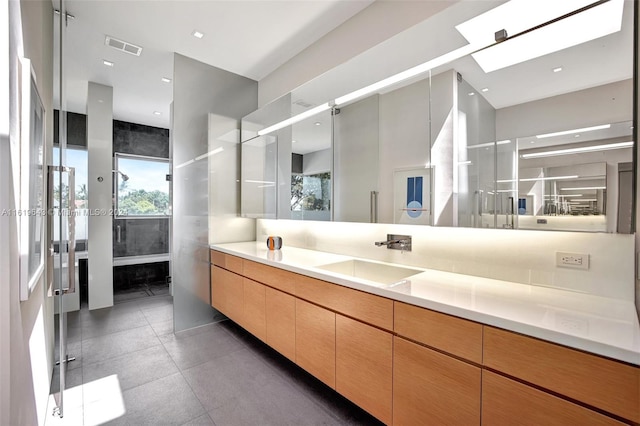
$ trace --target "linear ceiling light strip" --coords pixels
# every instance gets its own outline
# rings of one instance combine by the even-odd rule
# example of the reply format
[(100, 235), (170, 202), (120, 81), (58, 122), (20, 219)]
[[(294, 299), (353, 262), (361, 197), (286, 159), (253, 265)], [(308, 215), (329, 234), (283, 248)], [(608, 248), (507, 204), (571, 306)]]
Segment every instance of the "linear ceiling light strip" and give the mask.
[(565, 155), (579, 153), (597, 152), (604, 151), (628, 148), (632, 147), (634, 143), (632, 140), (627, 142), (624, 142), (600, 145), (589, 146), (585, 147), (564, 149), (532, 153), (528, 154), (522, 154), (520, 157), (524, 159)]

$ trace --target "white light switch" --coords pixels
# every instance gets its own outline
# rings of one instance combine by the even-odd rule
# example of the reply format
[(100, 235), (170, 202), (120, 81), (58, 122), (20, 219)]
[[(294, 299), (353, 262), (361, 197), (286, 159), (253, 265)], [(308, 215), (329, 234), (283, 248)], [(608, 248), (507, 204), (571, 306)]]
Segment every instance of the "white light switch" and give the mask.
[(589, 254), (576, 253), (560, 252), (556, 252), (556, 266), (571, 268), (589, 270)]

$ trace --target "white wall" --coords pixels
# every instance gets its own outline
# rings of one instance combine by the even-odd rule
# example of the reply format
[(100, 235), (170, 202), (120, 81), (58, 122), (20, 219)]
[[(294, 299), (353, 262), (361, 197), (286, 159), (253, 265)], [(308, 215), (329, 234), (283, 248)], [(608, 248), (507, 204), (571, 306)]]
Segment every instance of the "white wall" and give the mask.
[[(89, 82), (87, 104), (87, 139), (88, 161), (88, 208), (101, 213), (89, 217), (88, 224), (88, 235), (91, 241), (88, 248), (88, 293), (89, 309), (96, 309), (113, 306), (113, 257), (112, 216), (111, 211), (113, 207), (112, 190), (113, 172), (112, 154), (113, 136), (113, 88), (105, 85)], [(102, 181), (97, 180), (102, 177)]]
[[(46, 297), (46, 283), (49, 277), (43, 276), (36, 286), (28, 301), (19, 302), (18, 218), (2, 215), (0, 229), (2, 245), (0, 252), (2, 298), (0, 304), (1, 317), (0, 336), (0, 376), (0, 424), (23, 425), (44, 424), (54, 357), (53, 308), (52, 299)], [(16, 70), (18, 55), (30, 58), (36, 75), (37, 84), (46, 112), (45, 152), (50, 155), (52, 146), (53, 120), (53, 91), (52, 86), (53, 64), (52, 54), (53, 13), (51, 1), (11, 1), (0, 4), (0, 18), (3, 33), (0, 37), (0, 51), (9, 61), (2, 64), (3, 93), (9, 93), (9, 100), (3, 95), (0, 110), (0, 155), (2, 163), (0, 170), (0, 203), (3, 208), (15, 209), (18, 205), (16, 188), (19, 172), (16, 151), (19, 141), (18, 91)]]
[[(560, 232), (436, 227), (423, 226), (334, 222), (304, 222), (276, 220), (257, 220), (257, 240), (261, 241), (268, 235), (280, 235), (283, 239), (284, 245), (432, 269), (502, 280), (517, 283), (559, 288), (629, 301), (633, 299), (634, 235), (619, 234)], [(590, 254), (590, 269), (586, 271), (563, 268), (555, 266), (556, 251)], [(387, 234), (412, 235), (412, 252), (402, 252), (375, 246), (373, 242), (385, 239)]]

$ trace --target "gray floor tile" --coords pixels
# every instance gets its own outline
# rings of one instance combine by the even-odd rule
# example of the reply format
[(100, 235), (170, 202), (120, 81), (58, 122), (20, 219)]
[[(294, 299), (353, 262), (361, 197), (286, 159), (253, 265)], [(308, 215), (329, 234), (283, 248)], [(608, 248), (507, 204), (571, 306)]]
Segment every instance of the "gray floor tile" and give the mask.
[(329, 424), (338, 424), (339, 420), (320, 406), (314, 403), (301, 394), (283, 378), (269, 368), (249, 351), (245, 349), (184, 371), (184, 376), (216, 424), (227, 425), (260, 424), (276, 425)]
[(211, 418), (208, 414), (199, 417), (188, 422), (183, 424), (182, 426), (215, 426), (215, 424)]
[(141, 309), (145, 317), (150, 324), (158, 323), (169, 320), (173, 321), (173, 306), (169, 305), (164, 306), (160, 306), (149, 308)]
[(242, 344), (222, 329), (218, 327), (207, 328), (208, 331), (196, 334), (176, 334), (164, 335), (159, 337), (165, 347), (179, 368), (183, 370), (231, 353), (239, 350), (243, 348)]
[(142, 310), (151, 309), (156, 307), (165, 306), (173, 306), (173, 297), (169, 295), (165, 296), (159, 296), (149, 297), (132, 302), (136, 304)]
[(195, 393), (208, 411), (225, 405), (237, 397), (246, 396), (255, 389), (262, 389), (272, 382), (280, 380), (276, 373), (267, 368), (245, 348), (230, 354), (183, 371), (184, 376)]
[(162, 336), (173, 333), (174, 326), (173, 319), (169, 320), (150, 324), (152, 325), (151, 326), (155, 332), (157, 336)]
[(177, 367), (162, 345), (158, 345), (149, 348), (123, 355), (103, 361), (90, 364), (84, 364), (83, 369), (85, 382), (89, 382), (115, 374), (119, 377), (120, 386), (123, 391), (178, 372)]
[(342, 424), (365, 425), (383, 425), (379, 421), (340, 395), (280, 354), (236, 324), (230, 321), (223, 322), (220, 326), (240, 341), (253, 355), (261, 360), (263, 364), (280, 376), (288, 383), (295, 387), (299, 393), (339, 419)]
[(142, 312), (136, 305), (131, 308), (124, 309), (114, 307), (96, 311), (91, 311), (91, 313), (83, 318), (82, 323), (82, 339), (84, 340), (117, 332), (143, 326), (148, 324), (146, 318)]
[(154, 346), (160, 345), (160, 341), (151, 327), (147, 324), (146, 326), (88, 339), (82, 341), (82, 360), (83, 365), (94, 363), (134, 352)]
[(205, 414), (204, 409), (180, 373), (178, 373), (134, 388), (123, 392), (123, 399), (126, 412), (123, 416), (114, 420), (111, 424), (118, 425), (182, 425), (186, 419), (195, 419)]

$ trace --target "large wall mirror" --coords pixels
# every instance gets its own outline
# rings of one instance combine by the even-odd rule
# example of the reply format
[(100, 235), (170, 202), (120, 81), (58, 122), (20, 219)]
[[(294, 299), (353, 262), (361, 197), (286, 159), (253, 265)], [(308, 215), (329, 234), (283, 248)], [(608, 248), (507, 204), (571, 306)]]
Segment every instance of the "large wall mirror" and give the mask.
[[(276, 192), (263, 199), (255, 217), (514, 229), (540, 229), (597, 232), (631, 232), (633, 164), (633, 1), (611, 0), (604, 2), (549, 2), (542, 16), (519, 22), (531, 13), (514, 9), (525, 4), (535, 8), (535, 2), (510, 1), (458, 2), (442, 12), (336, 68), (243, 119), (243, 151), (265, 135), (276, 139), (277, 155), (272, 155)], [(476, 28), (492, 39), (506, 29), (507, 41), (487, 42), (485, 50), (470, 49)], [(271, 178), (247, 179), (243, 159), (243, 196), (261, 185), (268, 185)], [(422, 71), (392, 83), (398, 73), (422, 67)], [(494, 15), (503, 13), (510, 18), (493, 22)], [(517, 34), (539, 24), (539, 29)], [(276, 123), (284, 124), (276, 130), (269, 129)], [(305, 164), (322, 165), (305, 170)]]

